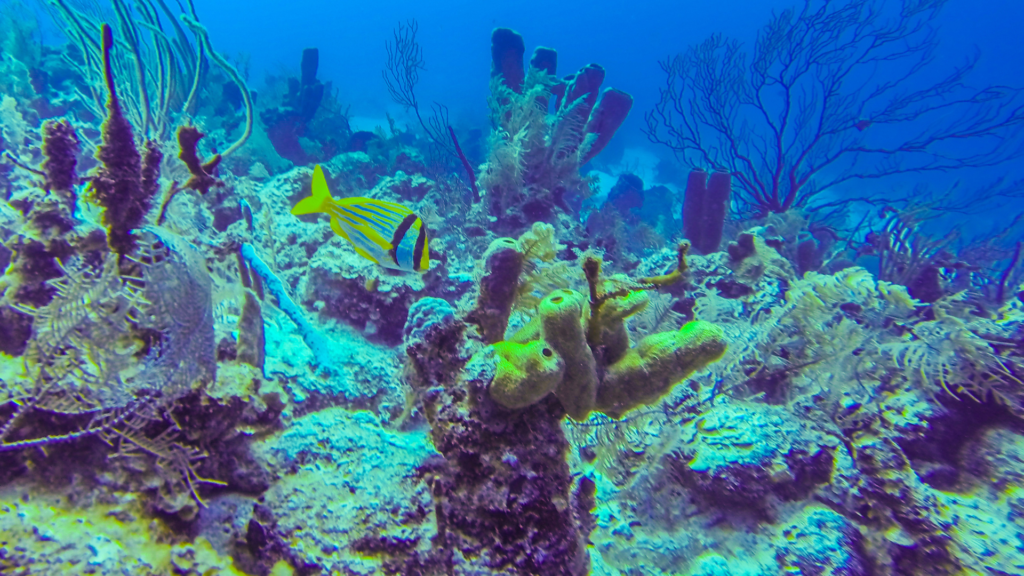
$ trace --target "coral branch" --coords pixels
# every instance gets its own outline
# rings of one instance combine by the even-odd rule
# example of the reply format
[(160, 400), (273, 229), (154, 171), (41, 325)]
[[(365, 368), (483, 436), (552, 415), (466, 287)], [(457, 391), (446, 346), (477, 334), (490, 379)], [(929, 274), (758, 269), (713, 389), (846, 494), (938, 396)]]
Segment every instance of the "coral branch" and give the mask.
[(263, 279), (266, 289), (277, 298), (279, 308), (295, 323), (300, 335), (313, 354), (315, 364), (322, 370), (331, 374), (339, 373), (337, 366), (339, 359), (333, 351), (335, 347), (306, 318), (302, 310), (290, 297), (283, 283), (263, 261), (257, 255), (255, 249), (251, 244), (246, 243), (241, 246), (240, 252), (252, 271), (259, 275)]
[(246, 109), (246, 126), (242, 135), (230, 146), (219, 155), (224, 157), (229, 156), (246, 142), (252, 133), (254, 107), (249, 90), (241, 76), (238, 72), (224, 57), (213, 50), (207, 31), (200, 23), (193, 18), (183, 14), (181, 19), (196, 35), (200, 40), (201, 46), (205, 48), (212, 60), (217, 63), (238, 87), (241, 93)]
[(455, 148), (456, 152), (464, 167), (467, 173), (472, 191), (474, 203), (478, 203), (480, 199), (478, 188), (476, 183), (476, 179), (474, 171), (469, 161), (463, 152), (456, 137), (454, 129), (449, 124), (448, 130)]

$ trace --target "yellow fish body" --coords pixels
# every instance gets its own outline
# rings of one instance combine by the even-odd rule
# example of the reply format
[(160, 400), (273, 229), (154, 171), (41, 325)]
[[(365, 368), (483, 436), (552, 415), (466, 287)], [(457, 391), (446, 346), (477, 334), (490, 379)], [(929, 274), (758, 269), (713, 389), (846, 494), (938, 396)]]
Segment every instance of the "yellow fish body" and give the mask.
[(429, 257), (427, 228), (420, 218), (411, 210), (399, 204), (369, 198), (353, 197), (336, 200), (331, 197), (322, 169), (318, 164), (314, 169), (311, 196), (300, 201), (290, 212), (294, 215), (325, 213), (330, 216), (330, 225), (334, 232), (348, 241), (359, 255), (386, 268), (423, 273), (429, 269)]

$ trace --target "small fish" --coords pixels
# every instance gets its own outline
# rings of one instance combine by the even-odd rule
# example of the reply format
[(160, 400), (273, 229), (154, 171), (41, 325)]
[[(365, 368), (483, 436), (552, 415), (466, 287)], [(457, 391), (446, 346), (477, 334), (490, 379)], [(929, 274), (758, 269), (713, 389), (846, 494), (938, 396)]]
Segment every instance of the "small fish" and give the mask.
[(325, 213), (329, 215), (332, 230), (351, 244), (359, 255), (383, 267), (405, 271), (426, 272), (429, 266), (427, 227), (415, 213), (400, 204), (362, 197), (353, 197), (336, 200), (331, 197), (322, 169), (316, 164), (313, 175), (311, 196), (300, 201), (290, 212), (294, 215)]
[(860, 131), (863, 131), (874, 123), (870, 120), (862, 119), (855, 123), (854, 127)]

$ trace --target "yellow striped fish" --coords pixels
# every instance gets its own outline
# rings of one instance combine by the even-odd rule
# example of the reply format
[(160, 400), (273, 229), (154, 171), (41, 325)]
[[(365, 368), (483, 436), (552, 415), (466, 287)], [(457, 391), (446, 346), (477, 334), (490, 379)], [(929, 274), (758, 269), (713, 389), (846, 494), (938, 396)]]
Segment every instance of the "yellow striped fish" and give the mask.
[(426, 272), (429, 266), (427, 227), (415, 213), (400, 204), (362, 197), (352, 197), (336, 200), (331, 197), (321, 166), (316, 165), (314, 169), (311, 196), (300, 201), (290, 212), (294, 215), (325, 213), (330, 216), (330, 225), (334, 232), (348, 241), (359, 255), (383, 267), (405, 271)]

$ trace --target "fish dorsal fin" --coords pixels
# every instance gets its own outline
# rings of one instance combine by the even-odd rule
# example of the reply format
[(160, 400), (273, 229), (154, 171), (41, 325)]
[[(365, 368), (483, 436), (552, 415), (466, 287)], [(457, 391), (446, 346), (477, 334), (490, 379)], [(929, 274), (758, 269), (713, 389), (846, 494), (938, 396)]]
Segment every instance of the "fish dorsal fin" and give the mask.
[(294, 215), (301, 215), (321, 212), (325, 212), (328, 205), (332, 200), (322, 168), (318, 163), (314, 168), (310, 196), (300, 201), (290, 212)]

